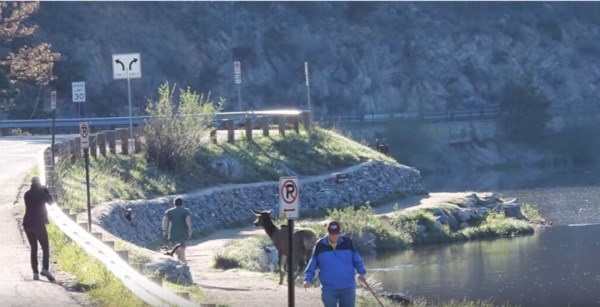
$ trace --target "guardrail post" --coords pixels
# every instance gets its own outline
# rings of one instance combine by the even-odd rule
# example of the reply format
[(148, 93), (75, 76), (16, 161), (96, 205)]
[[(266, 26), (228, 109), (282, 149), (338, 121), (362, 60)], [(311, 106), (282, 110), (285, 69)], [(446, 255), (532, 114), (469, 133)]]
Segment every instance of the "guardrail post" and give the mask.
[(299, 117), (298, 115), (290, 117), (290, 121), (292, 122), (293, 128), (297, 134), (298, 132), (299, 134)]
[(211, 130), (210, 131), (210, 140), (213, 144), (217, 144), (217, 132), (216, 128)]
[(263, 136), (268, 137), (269, 135), (269, 117), (267, 116), (259, 116), (258, 119), (260, 127), (261, 127)]
[[(103, 241), (106, 245), (113, 249), (114, 249), (115, 245), (115, 241)], [(87, 222), (86, 225), (87, 227)]]
[(75, 137), (74, 139), (75, 157), (77, 159), (78, 159), (82, 158), (82, 154), (81, 143), (80, 137)]
[(55, 144), (57, 149), (57, 155), (59, 159), (59, 160), (64, 158), (68, 156), (70, 150), (68, 141), (62, 141), (64, 142), (57, 143)]
[(134, 130), (134, 151), (136, 154), (142, 152), (142, 140), (143, 130), (143, 126), (137, 126)]
[(126, 262), (128, 262), (129, 261), (128, 252), (127, 250), (120, 250), (115, 252)]
[(226, 120), (223, 120), (224, 125), (227, 130), (227, 142), (232, 143), (234, 143), (235, 139), (235, 135), (234, 126), (233, 120), (229, 119), (224, 119)]
[(163, 282), (163, 278), (159, 276), (151, 276), (150, 279), (151, 281), (156, 283), (161, 286), (162, 286)]
[(279, 135), (281, 136), (285, 136), (286, 116), (278, 116), (278, 127)]
[(176, 292), (176, 294), (183, 298), (188, 299), (189, 301), (190, 297), (189, 292)]
[(90, 134), (89, 137), (90, 144), (89, 151), (91, 156), (95, 159), (97, 159), (97, 135), (95, 134)]
[(109, 152), (113, 154), (116, 154), (116, 131), (112, 130), (108, 131), (106, 131), (106, 136), (109, 147)]
[(69, 140), (68, 143), (68, 152), (72, 162), (73, 160), (74, 162), (76, 155), (76, 151), (75, 144), (74, 140)]
[(301, 113), (302, 119), (302, 123), (303, 121), (305, 131), (309, 133), (313, 132), (312, 131), (312, 113), (309, 111), (304, 111)]
[(117, 128), (116, 131), (118, 136), (121, 141), (121, 154), (126, 155), (130, 154), (129, 153), (129, 129), (125, 128)]
[(103, 132), (97, 134), (97, 138), (99, 149), (99, 151), (102, 156), (106, 156), (106, 134)]
[(245, 122), (246, 140), (248, 141), (252, 141), (252, 119), (251, 117), (247, 117), (246, 119), (245, 117)]

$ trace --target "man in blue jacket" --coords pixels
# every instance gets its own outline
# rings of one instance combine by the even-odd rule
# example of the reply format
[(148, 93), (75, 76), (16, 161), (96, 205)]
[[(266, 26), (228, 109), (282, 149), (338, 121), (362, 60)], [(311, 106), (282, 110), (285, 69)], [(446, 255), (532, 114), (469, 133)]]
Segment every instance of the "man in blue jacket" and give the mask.
[(322, 292), (321, 297), (325, 307), (337, 307), (339, 302), (339, 307), (351, 307), (355, 306), (356, 285), (355, 275), (357, 271), (360, 274), (358, 278), (361, 282), (366, 283), (366, 271), (361, 257), (350, 239), (344, 236), (340, 235), (340, 224), (336, 221), (330, 221), (327, 226), (328, 235), (318, 240), (315, 246), (312, 257), (305, 271), (305, 277), (304, 288), (312, 286), (313, 278), (318, 267), (319, 271), (319, 279), (322, 285)]

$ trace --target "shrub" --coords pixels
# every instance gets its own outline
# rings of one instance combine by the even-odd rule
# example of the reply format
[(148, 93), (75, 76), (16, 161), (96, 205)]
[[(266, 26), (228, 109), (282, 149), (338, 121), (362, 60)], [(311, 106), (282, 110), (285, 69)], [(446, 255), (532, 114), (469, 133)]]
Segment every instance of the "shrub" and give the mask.
[(224, 99), (220, 99), (217, 104), (210, 100), (210, 92), (205, 99), (204, 94), (198, 94), (190, 89), (180, 90), (178, 105), (173, 103), (175, 87), (171, 88), (166, 81), (160, 86), (158, 91), (159, 97), (158, 101), (149, 101), (146, 111), (150, 118), (144, 128), (145, 138), (145, 150), (148, 162), (154, 163), (159, 169), (168, 170), (177, 170), (193, 156), (200, 144), (202, 138), (208, 136), (208, 129), (212, 124), (215, 114), (220, 111), (224, 103)]

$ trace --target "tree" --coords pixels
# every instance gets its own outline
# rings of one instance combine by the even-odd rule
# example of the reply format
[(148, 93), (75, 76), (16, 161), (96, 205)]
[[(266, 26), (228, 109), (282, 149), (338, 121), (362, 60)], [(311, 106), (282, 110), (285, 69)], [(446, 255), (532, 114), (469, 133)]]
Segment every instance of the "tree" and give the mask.
[(538, 92), (537, 88), (533, 84), (531, 78), (527, 78), (524, 82), (519, 84), (512, 82), (505, 86), (500, 96), (500, 108), (502, 116), (501, 121), (501, 128), (507, 137), (512, 141), (535, 143), (542, 140), (545, 133), (545, 126), (549, 118), (547, 112), (550, 106), (550, 102), (545, 96)]
[(211, 102), (210, 93), (205, 98), (204, 94), (198, 94), (190, 89), (180, 90), (178, 105), (174, 103), (175, 86), (171, 89), (166, 81), (158, 89), (159, 96), (158, 101), (149, 101), (146, 112), (150, 118), (144, 128), (146, 153), (148, 162), (154, 163), (160, 169), (171, 171), (180, 170), (187, 160), (191, 158), (200, 145), (202, 139), (208, 137), (209, 128), (212, 124), (216, 113), (220, 111), (225, 101), (221, 97), (218, 103)]
[[(44, 43), (40, 43), (32, 47), (25, 45), (20, 47), (15, 45), (14, 39), (30, 36), (37, 30), (37, 26), (28, 24), (27, 19), (39, 9), (39, 2), (0, 2), (0, 46), (4, 50), (14, 50), (18, 49), (16, 53), (10, 51), (6, 54), (0, 55), (0, 110), (7, 111), (15, 107), (14, 99), (19, 95), (19, 91), (16, 86), (16, 82), (22, 82), (33, 85), (38, 87), (38, 97), (41, 92), (41, 87), (48, 85), (49, 82), (56, 78), (53, 73), (53, 64), (61, 57), (59, 53), (52, 52), (50, 44)], [(39, 101), (39, 97), (35, 102), (34, 113)]]

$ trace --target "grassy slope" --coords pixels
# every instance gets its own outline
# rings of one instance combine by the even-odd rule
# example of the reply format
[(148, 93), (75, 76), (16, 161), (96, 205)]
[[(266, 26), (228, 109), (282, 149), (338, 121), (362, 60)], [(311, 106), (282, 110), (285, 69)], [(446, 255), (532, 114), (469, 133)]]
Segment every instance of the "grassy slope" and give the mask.
[[(281, 176), (290, 175), (289, 171), (304, 175), (314, 175), (357, 164), (364, 158), (378, 159), (391, 163), (398, 163), (392, 159), (335, 132), (317, 128), (314, 134), (308, 135), (303, 132), (299, 134), (291, 133), (284, 137), (275, 136), (269, 137), (256, 137), (253, 142), (239, 141), (235, 143), (208, 144), (198, 150), (193, 158), (187, 164), (183, 173), (162, 172), (152, 165), (146, 163), (142, 155), (129, 156), (111, 155), (90, 160), (91, 200), (92, 205), (115, 199), (141, 199), (174, 194), (184, 193), (201, 188), (226, 183), (241, 183), (277, 180)], [(82, 161), (73, 162), (65, 160), (57, 164), (56, 171), (61, 182), (57, 192), (61, 203), (70, 206), (76, 211), (84, 210), (86, 204), (85, 169)], [(210, 162), (224, 157), (233, 158), (243, 166), (243, 175), (236, 179), (221, 175), (211, 169)]]

